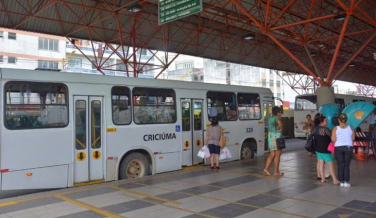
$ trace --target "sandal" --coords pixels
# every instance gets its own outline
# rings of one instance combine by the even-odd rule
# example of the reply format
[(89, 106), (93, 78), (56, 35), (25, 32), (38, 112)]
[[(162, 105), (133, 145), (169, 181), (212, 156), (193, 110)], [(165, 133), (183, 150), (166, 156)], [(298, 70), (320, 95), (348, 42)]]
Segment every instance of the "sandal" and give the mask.
[(218, 170), (221, 168), (218, 166), (215, 168)]
[(275, 176), (284, 176), (284, 173), (282, 172), (278, 172), (280, 173), (274, 173)]
[(266, 176), (271, 176), (270, 172), (268, 170), (264, 169), (264, 174), (265, 172)]
[(210, 166), (210, 169), (214, 170), (214, 166)]

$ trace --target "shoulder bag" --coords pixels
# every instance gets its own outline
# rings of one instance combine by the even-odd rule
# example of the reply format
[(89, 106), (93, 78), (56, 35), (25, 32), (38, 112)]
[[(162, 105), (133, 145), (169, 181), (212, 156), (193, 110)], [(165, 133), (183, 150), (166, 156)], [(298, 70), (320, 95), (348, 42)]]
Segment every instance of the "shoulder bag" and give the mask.
[(222, 148), (224, 148), (226, 145), (226, 137), (224, 135), (222, 129), (221, 132), (219, 143), (219, 147)]
[[(286, 148), (285, 139), (282, 135), (281, 137), (276, 139), (276, 145), (278, 150), (284, 149)], [(277, 132), (277, 121), (275, 124), (275, 129)]]
[(315, 127), (313, 132), (309, 135), (306, 142), (305, 149), (309, 152), (315, 152), (316, 140), (315, 142), (316, 138), (315, 135), (317, 132), (317, 127)]

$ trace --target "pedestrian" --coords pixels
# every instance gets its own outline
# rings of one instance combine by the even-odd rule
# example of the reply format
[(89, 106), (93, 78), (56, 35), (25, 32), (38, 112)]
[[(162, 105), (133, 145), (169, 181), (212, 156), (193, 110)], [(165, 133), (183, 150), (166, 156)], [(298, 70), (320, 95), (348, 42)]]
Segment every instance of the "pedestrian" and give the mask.
[(321, 115), (318, 119), (317, 117), (318, 123), (314, 129), (315, 141), (315, 151), (317, 155), (317, 159), (319, 163), (319, 178), (321, 178), (321, 183), (327, 182), (327, 179), (325, 177), (324, 168), (326, 162), (328, 164), (330, 173), (333, 179), (333, 184), (338, 186), (339, 182), (335, 174), (333, 159), (330, 151), (328, 151), (328, 147), (331, 142), (331, 132), (327, 127), (327, 121), (326, 117), (322, 116)]
[(281, 108), (277, 107), (273, 107), (272, 112), (273, 117), (269, 119), (268, 136), (268, 143), (270, 151), (270, 154), (267, 159), (266, 164), (264, 171), (265, 174), (269, 176), (271, 175), (269, 171), (272, 162), (274, 161), (274, 175), (281, 176), (285, 175), (279, 171), (280, 158), (282, 153), (282, 150), (277, 147), (276, 139), (282, 137), (283, 125), (281, 119), (282, 113)]
[[(312, 130), (314, 129), (320, 125), (320, 117), (323, 116), (321, 113), (317, 113), (314, 118), (314, 128)], [(321, 170), (320, 166), (320, 162), (317, 158), (316, 170), (317, 174), (317, 178), (318, 180), (322, 180)], [(327, 179), (328, 180), (330, 176), (329, 167), (328, 163), (326, 161), (325, 163), (324, 169), (324, 173), (325, 179)], [(310, 157), (311, 155), (312, 154), (316, 154), (316, 152), (309, 152)], [(312, 132), (311, 130), (311, 134), (314, 134), (313, 130)]]
[(353, 152), (352, 150), (353, 142), (355, 139), (355, 132), (350, 126), (346, 124), (347, 118), (347, 114), (341, 113), (338, 118), (339, 125), (334, 128), (332, 134), (332, 140), (335, 144), (335, 155), (337, 160), (338, 168), (338, 178), (340, 182), (340, 187), (351, 187), (350, 182), (350, 164)]
[(219, 160), (220, 150), (219, 143), (221, 135), (223, 134), (221, 125), (219, 126), (217, 117), (212, 117), (211, 124), (211, 126), (207, 128), (205, 141), (205, 145), (208, 145), (209, 150), (210, 154), (210, 168), (213, 169), (220, 169), (219, 164)]

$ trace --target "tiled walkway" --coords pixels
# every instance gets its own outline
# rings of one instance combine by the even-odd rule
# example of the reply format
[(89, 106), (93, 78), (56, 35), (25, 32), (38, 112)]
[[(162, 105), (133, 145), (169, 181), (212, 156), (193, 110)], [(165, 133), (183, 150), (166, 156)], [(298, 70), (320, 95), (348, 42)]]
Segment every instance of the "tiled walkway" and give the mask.
[(288, 151), (283, 154), (281, 169), (286, 175), (282, 177), (266, 177), (262, 174), (265, 158), (259, 158), (246, 162), (235, 162), (223, 164), (221, 170), (213, 171), (205, 167), (201, 167), (163, 174), (136, 180), (121, 181), (90, 186), (47, 192), (10, 199), (4, 199), (0, 201), (0, 218), (18, 217), (27, 218), (35, 217), (42, 218), (49, 218), (56, 217), (63, 218), (130, 217), (149, 218), (153, 217), (174, 218), (182, 217), (193, 218), (207, 217), (214, 218), (221, 217), (225, 218), (242, 217), (266, 217), (271, 218), (286, 217), (304, 217), (343, 218), (347, 217), (356, 218), (376, 217), (376, 161), (372, 158), (368, 163), (353, 160), (352, 165), (352, 188), (341, 188), (330, 183), (323, 184), (316, 180), (315, 167), (316, 161), (315, 157), (310, 157), (302, 149), (294, 151)]

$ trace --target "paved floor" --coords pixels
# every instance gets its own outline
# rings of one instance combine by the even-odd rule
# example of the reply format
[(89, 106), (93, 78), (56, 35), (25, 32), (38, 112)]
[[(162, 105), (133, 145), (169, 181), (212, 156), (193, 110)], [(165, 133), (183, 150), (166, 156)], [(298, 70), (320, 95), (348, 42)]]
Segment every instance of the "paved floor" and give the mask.
[[(330, 183), (323, 184), (316, 180), (315, 167), (316, 159), (307, 155), (300, 145), (298, 149), (288, 149), (283, 155), (281, 167), (286, 176), (280, 177), (267, 177), (262, 174), (265, 158), (259, 158), (245, 162), (234, 162), (223, 164), (221, 170), (213, 171), (205, 167), (200, 167), (133, 180), (121, 181), (90, 186), (60, 190), (0, 200), (0, 218), (18, 217), (27, 218), (35, 217), (42, 218), (50, 218), (55, 217), (66, 218), (132, 217), (147, 218), (157, 217), (170, 218), (187, 217), (185, 218), (218, 217), (228, 218), (265, 217), (271, 218), (304, 217), (316, 217), (329, 218), (342, 217), (361, 218), (376, 217), (376, 161), (372, 158), (368, 163), (354, 160), (351, 165), (352, 181), (353, 188), (341, 188)], [(302, 145), (303, 141), (293, 141), (289, 143)]]

